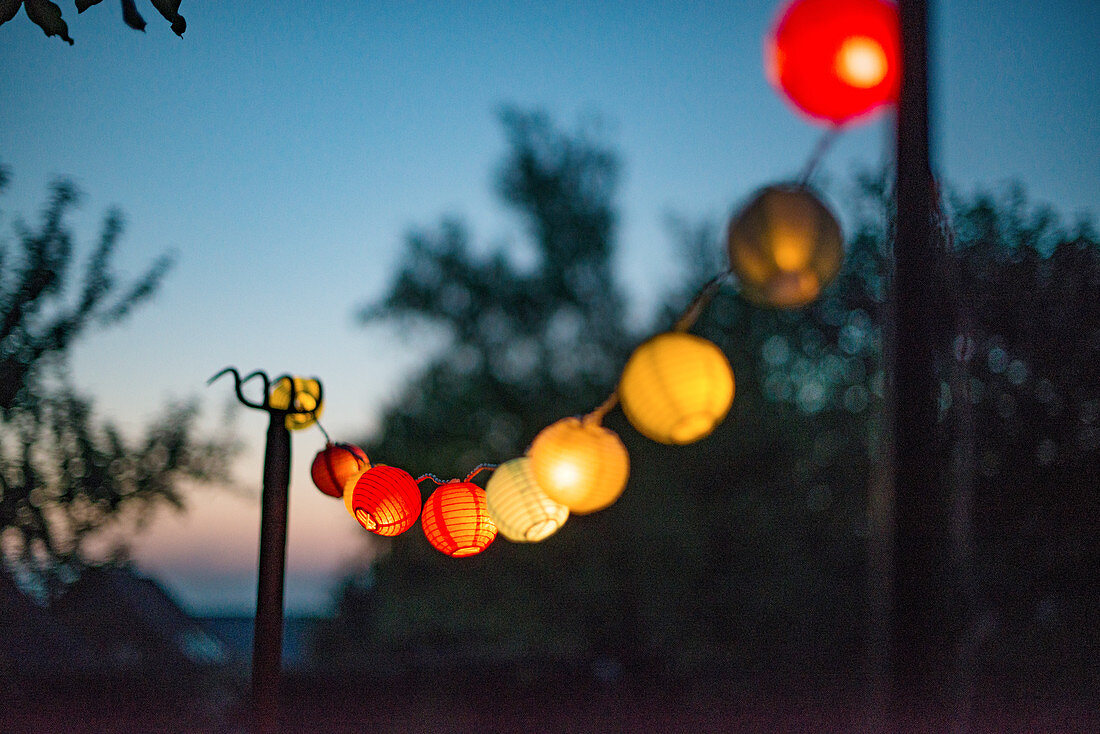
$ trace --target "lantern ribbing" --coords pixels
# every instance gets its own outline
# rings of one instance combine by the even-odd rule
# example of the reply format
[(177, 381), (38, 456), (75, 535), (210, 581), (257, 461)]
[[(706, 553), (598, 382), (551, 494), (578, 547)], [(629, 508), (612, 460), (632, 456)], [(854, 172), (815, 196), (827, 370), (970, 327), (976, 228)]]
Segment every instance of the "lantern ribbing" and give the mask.
[(428, 541), (436, 549), (452, 557), (462, 557), (480, 553), (493, 541), (497, 533), (496, 526), (488, 514), (485, 490), (469, 482), (449, 482), (439, 486), (425, 502), (421, 515), (421, 526)]
[(410, 474), (400, 468), (383, 465), (376, 465), (361, 475), (355, 485), (351, 504), (354, 517), (368, 531), (384, 536), (393, 536), (403, 533), (413, 525), (421, 511), (421, 496), (419, 488)]
[(653, 440), (668, 444), (684, 444), (696, 441), (710, 434), (728, 412), (734, 396), (734, 377), (728, 361), (718, 346), (700, 337), (682, 332), (669, 332), (652, 338), (637, 348), (624, 367), (619, 388), (623, 409), (629, 421), (640, 433)]
[(490, 479), (486, 488), (487, 505), (489, 514), (501, 534), (513, 542), (535, 542), (543, 540), (557, 531), (566, 521), (569, 515), (568, 507), (551, 499), (538, 484), (531, 470), (529, 457), (521, 457), (502, 463)]

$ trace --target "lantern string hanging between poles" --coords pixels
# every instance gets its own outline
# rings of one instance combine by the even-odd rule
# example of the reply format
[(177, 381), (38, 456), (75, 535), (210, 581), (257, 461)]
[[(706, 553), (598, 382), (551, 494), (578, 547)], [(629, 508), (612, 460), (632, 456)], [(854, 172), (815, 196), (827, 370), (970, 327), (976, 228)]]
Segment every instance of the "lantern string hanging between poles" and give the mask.
[[(686, 445), (706, 436), (726, 417), (736, 388), (729, 361), (715, 344), (688, 332), (716, 296), (730, 274), (737, 277), (742, 297), (760, 307), (795, 308), (809, 304), (837, 277), (843, 257), (843, 233), (835, 216), (808, 185), (837, 138), (850, 122), (896, 100), (899, 76), (897, 12), (888, 0), (792, 0), (767, 41), (767, 56), (778, 75), (771, 82), (807, 115), (826, 126), (795, 180), (763, 187), (731, 218), (727, 234), (728, 268), (710, 279), (698, 290), (670, 329), (644, 342), (631, 354), (612, 393), (590, 413), (563, 418), (540, 432), (525, 451), (536, 483), (549, 499), (580, 515), (607, 507), (622, 492), (629, 470), (628, 458), (617, 435), (601, 425), (604, 418), (620, 403), (628, 422), (643, 435), (661, 443)], [(419, 496), (417, 484), (431, 478), (441, 498), (463, 482), (426, 473), (414, 480), (407, 472), (401, 471), (410, 496)], [(614, 470), (613, 483), (584, 476), (593, 447), (600, 448)], [(350, 492), (346, 487), (343, 496), (350, 512), (363, 522), (356, 500), (375, 479), (370, 472), (392, 469), (378, 465), (362, 474)], [(466, 485), (484, 468), (496, 468), (483, 463), (466, 476)], [(596, 483), (611, 489), (597, 495), (586, 494)], [(515, 534), (529, 542), (527, 529)]]
[[(732, 259), (730, 267), (714, 276), (701, 286), (675, 321), (670, 331), (674, 333), (685, 333), (695, 324), (718, 293), (724, 281), (735, 272)], [(846, 124), (842, 121), (830, 125), (814, 146), (795, 187), (799, 189), (806, 189), (811, 176), (834, 142), (844, 130)], [(620, 402), (618, 384), (604, 401), (593, 410), (578, 417), (583, 424), (600, 426), (605, 418)], [(425, 473), (414, 480), (417, 485), (429, 478), (438, 486), (460, 481), (456, 479), (445, 480), (432, 473)], [(465, 482), (470, 482), (482, 469), (496, 469), (497, 464), (480, 464), (466, 477)], [(332, 443), (329, 434), (315, 417), (314, 421), (325, 437), (327, 443)], [(245, 382), (262, 373), (254, 373), (239, 382)]]
[[(685, 334), (697, 321), (716, 296), (727, 278), (735, 273), (735, 260), (731, 254), (730, 266), (713, 277), (701, 286), (673, 324), (670, 333)], [(799, 182), (793, 187), (812, 195), (808, 190), (809, 179), (833, 143), (844, 129), (844, 122), (831, 124), (815, 145), (803, 170)], [(600, 427), (604, 418), (620, 403), (619, 384), (600, 405), (588, 413), (577, 417), (582, 425)], [(417, 485), (430, 478), (437, 486), (458, 482), (458, 479), (445, 480), (432, 473), (426, 473), (414, 480)], [(497, 467), (493, 464), (480, 464), (463, 480), (468, 483), (483, 469)], [(318, 426), (328, 442), (330, 437), (318, 421)], [(669, 439), (674, 443), (686, 443), (682, 438), (678, 440)], [(726, 413), (722, 410), (718, 420)], [(628, 419), (634, 422), (628, 413)]]

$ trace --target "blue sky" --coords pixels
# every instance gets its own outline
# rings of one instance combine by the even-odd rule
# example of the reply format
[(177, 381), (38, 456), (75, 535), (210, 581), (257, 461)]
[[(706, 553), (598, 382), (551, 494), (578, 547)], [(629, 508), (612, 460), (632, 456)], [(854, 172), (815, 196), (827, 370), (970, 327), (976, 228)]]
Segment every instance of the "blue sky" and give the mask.
[[(117, 2), (106, 2), (80, 15), (62, 0), (75, 47), (45, 37), (22, 13), (0, 28), (0, 157), (15, 179), (0, 204), (5, 224), (14, 212), (33, 220), (54, 176), (71, 175), (87, 194), (73, 223), (84, 246), (92, 244), (106, 207), (120, 205), (129, 223), (119, 252), (118, 267), (133, 274), (167, 248), (179, 258), (160, 296), (125, 325), (80, 343), (72, 364), (75, 384), (97, 397), (100, 411), (125, 426), (138, 427), (167, 399), (199, 395), (212, 425), (221, 415), (229, 385), (206, 390), (202, 381), (226, 364), (320, 375), (330, 399), (324, 424), (336, 437), (355, 437), (375, 427), (379, 410), (426, 357), (424, 346), (393, 330), (355, 326), (354, 307), (383, 293), (409, 227), (434, 225), (446, 214), (463, 218), (484, 246), (522, 247), (523, 232), (492, 194), (493, 173), (505, 149), (496, 114), (503, 104), (543, 108), (565, 127), (597, 114), (624, 163), (618, 260), (620, 277), (642, 317), (657, 301), (677, 260), (663, 223), (668, 213), (722, 219), (756, 187), (797, 173), (821, 132), (789, 108), (765, 82), (761, 42), (780, 5), (776, 2), (352, 2), (182, 3), (189, 30), (178, 39), (148, 4), (138, 3), (150, 24), (143, 35), (122, 26)], [(934, 134), (936, 167), (948, 183), (965, 189), (1020, 179), (1034, 200), (1050, 203), (1070, 218), (1083, 211), (1100, 214), (1100, 2), (990, 3), (935, 1)], [(163, 517), (137, 542), (137, 559), (196, 609), (247, 608), (253, 597), (263, 416), (241, 414), (236, 426), (251, 447), (237, 469), (244, 496), (197, 490), (189, 515)], [(308, 464), (323, 438), (310, 432), (296, 436), (287, 602), (299, 612), (322, 604), (333, 573), (364, 557), (363, 534), (344, 512), (309, 485)], [(873, 166), (889, 154), (891, 116), (885, 114), (845, 134), (828, 156), (823, 176), (832, 202), (843, 211), (845, 177), (856, 165)]]

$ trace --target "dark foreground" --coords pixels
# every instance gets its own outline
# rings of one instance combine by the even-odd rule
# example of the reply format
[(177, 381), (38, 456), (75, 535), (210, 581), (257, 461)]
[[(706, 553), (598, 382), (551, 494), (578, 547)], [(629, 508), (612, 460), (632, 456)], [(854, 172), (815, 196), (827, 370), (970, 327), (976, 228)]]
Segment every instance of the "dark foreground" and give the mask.
[[(597, 684), (540, 686), (538, 682), (499, 684), (426, 685), (414, 681), (364, 688), (351, 679), (289, 678), (282, 705), (282, 732), (347, 732), (775, 732), (954, 731), (987, 732), (1100, 732), (1100, 715), (1096, 703), (1069, 690), (1062, 698), (985, 695), (971, 706), (969, 717), (959, 717), (960, 707), (945, 710), (912, 702), (890, 717), (865, 692), (840, 689), (813, 691), (763, 690), (744, 683), (654, 687), (603, 686)], [(250, 732), (243, 685), (222, 678), (167, 684), (148, 680), (20, 681), (0, 680), (0, 731), (80, 734), (206, 732)]]

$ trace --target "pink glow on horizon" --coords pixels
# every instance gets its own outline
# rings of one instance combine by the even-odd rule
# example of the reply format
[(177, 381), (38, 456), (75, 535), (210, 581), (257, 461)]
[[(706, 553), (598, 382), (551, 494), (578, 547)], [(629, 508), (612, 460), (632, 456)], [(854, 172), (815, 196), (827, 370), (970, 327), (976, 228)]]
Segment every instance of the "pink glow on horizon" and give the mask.
[[(218, 488), (200, 488), (187, 491), (187, 506), (183, 512), (162, 511), (136, 538), (132, 545), (132, 556), (138, 568), (162, 582), (186, 606), (201, 613), (224, 611), (251, 614), (255, 600), (260, 508), (260, 459), (250, 455), (239, 462), (237, 475), (252, 473), (256, 479), (242, 485), (256, 490), (250, 495)], [(291, 479), (288, 533), (286, 598), (288, 613), (319, 614), (327, 611), (331, 591), (343, 576), (366, 566), (372, 552), (372, 539), (347, 513), (341, 500), (319, 493), (309, 478), (309, 463), (296, 454)]]

